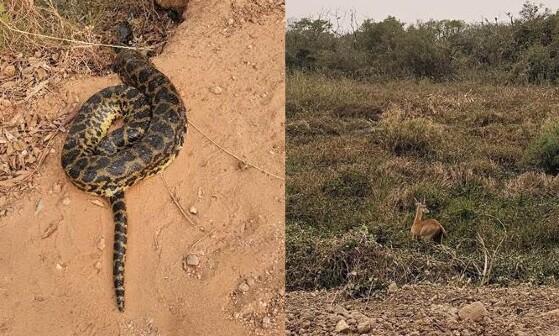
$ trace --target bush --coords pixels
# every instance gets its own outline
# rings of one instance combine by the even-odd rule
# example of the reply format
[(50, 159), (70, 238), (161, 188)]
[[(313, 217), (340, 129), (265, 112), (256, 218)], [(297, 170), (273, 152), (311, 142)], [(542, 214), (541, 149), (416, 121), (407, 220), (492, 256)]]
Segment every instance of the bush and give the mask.
[(559, 173), (559, 120), (554, 120), (543, 127), (540, 135), (535, 139), (532, 142), (529, 146), (526, 153), (526, 161), (544, 170), (546, 173), (555, 175)]
[(430, 120), (422, 118), (417, 118), (403, 121), (386, 119), (382, 123), (382, 127), (377, 130), (377, 137), (374, 139), (386, 149), (398, 156), (407, 155), (432, 156), (436, 151), (436, 146), (441, 143), (442, 137), (442, 132), (440, 128)]

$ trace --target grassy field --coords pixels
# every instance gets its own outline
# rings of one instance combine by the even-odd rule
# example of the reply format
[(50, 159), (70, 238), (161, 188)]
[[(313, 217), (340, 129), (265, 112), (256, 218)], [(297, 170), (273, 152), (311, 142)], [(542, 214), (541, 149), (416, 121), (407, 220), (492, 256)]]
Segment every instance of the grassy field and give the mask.
[[(554, 283), (559, 275), (559, 179), (553, 175), (556, 157), (552, 153), (558, 146), (554, 137), (559, 116), (559, 88), (536, 86), (485, 86), (478, 83), (433, 83), (429, 81), (397, 81), (374, 84), (344, 79), (330, 79), (320, 74), (288, 73), (287, 112), (287, 239), (287, 285), (291, 289), (344, 286), (355, 296), (385, 286), (391, 282), (406, 283), (422, 281), (491, 283), (508, 284), (516, 282)], [(411, 241), (409, 231), (414, 215), (414, 198), (426, 199), (430, 214), (444, 225), (449, 234), (443, 246)]]

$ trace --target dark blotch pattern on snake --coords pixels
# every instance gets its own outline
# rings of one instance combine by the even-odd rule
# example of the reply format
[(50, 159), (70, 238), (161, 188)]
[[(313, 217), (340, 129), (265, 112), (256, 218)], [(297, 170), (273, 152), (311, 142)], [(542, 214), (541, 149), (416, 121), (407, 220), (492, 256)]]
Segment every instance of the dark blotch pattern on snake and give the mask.
[[(139, 181), (162, 170), (173, 160), (182, 146), (186, 130), (186, 110), (178, 92), (168, 78), (154, 67), (149, 60), (137, 52), (127, 50), (119, 52), (113, 66), (114, 71), (119, 74), (124, 84), (106, 88), (95, 94), (86, 101), (78, 112), (70, 128), (62, 153), (62, 165), (71, 182), (80, 189), (90, 193), (108, 198), (111, 204), (115, 224), (113, 272), (117, 306), (120, 311), (124, 311), (124, 270), (127, 239), (127, 217), (123, 190)], [(109, 133), (109, 127), (117, 118), (123, 118), (124, 126)]]

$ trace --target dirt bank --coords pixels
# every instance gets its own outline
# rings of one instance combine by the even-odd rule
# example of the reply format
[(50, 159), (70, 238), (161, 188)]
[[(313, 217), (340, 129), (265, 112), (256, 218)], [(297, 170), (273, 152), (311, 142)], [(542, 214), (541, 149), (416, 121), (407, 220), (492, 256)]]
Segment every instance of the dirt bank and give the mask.
[[(393, 288), (388, 294), (368, 300), (345, 300), (337, 291), (291, 292), (286, 295), (287, 335), (387, 335), (492, 335), (496, 336), (505, 335), (527, 336), (532, 335), (559, 335), (559, 289), (551, 287), (532, 287), (524, 286), (509, 288), (484, 288), (431, 285), (415, 285)], [(468, 307), (484, 307), (478, 310), (465, 307), (479, 301), (481, 302)], [(480, 314), (485, 309), (485, 315)]]
[[(284, 333), (282, 322), (284, 206), (284, 29), (283, 2), (238, 0), (233, 2), (209, 1), (190, 1), (186, 21), (179, 27), (162, 54), (152, 61), (176, 84), (189, 110), (190, 125), (183, 151), (162, 175), (151, 178), (131, 188), (126, 194), (129, 216), (129, 227), (126, 275), (126, 312), (119, 314), (114, 303), (111, 270), (113, 223), (106, 202), (81, 192), (68, 183), (59, 164), (59, 157), (64, 135), (60, 133), (53, 143), (53, 150), (40, 170), (34, 191), (11, 196), (11, 210), (0, 222), (0, 335), (280, 335)], [(36, 107), (51, 115), (66, 113), (75, 101), (82, 102), (98, 89), (119, 82), (115, 75), (105, 78), (76, 78), (48, 96)], [(203, 134), (234, 154), (280, 177), (271, 176), (240, 162), (208, 140)], [(184, 263), (187, 255), (195, 255), (200, 261), (196, 267)], [(172, 195), (188, 214), (188, 221), (172, 200)]]

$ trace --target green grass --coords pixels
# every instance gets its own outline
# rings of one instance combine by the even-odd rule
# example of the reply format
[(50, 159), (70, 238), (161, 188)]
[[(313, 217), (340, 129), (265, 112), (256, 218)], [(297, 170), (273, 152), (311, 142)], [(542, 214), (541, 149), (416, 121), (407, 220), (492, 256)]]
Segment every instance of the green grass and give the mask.
[[(356, 289), (379, 285), (391, 281), (410, 282), (428, 279), (446, 281), (458, 278), (467, 281), (480, 281), (484, 256), (480, 236), (491, 255), (502, 239), (489, 281), (504, 284), (514, 281), (550, 282), (559, 276), (559, 263), (543, 261), (559, 252), (559, 179), (551, 175), (542, 157), (555, 156), (557, 127), (559, 96), (551, 87), (529, 87), (485, 86), (478, 83), (432, 83), (428, 81), (398, 81), (379, 83), (364, 83), (346, 79), (329, 78), (323, 75), (288, 72), (287, 99), (287, 268), (289, 289), (328, 287), (350, 282)], [(411, 241), (408, 233), (414, 216), (414, 198), (425, 198), (432, 217), (439, 220), (450, 233), (443, 250)], [(418, 269), (427, 270), (429, 275), (413, 276)], [(354, 270), (359, 276), (347, 276)]]

